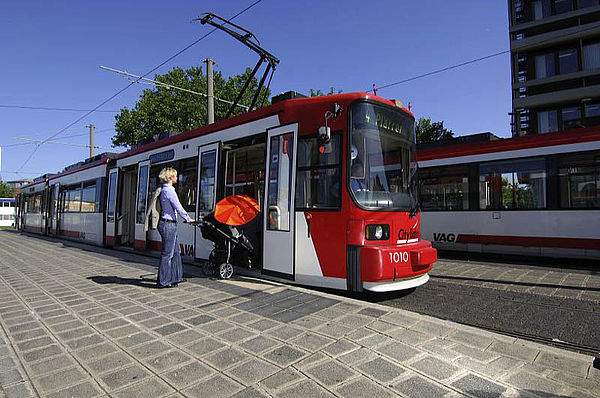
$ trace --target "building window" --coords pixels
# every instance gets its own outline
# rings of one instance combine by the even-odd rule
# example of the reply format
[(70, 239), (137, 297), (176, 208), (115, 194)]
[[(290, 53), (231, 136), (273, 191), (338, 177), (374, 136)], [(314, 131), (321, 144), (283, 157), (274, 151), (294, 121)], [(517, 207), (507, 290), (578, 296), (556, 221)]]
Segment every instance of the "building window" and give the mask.
[(577, 127), (582, 127), (581, 113), (581, 109), (578, 107), (566, 107), (562, 109), (562, 130), (566, 130), (571, 129)]
[(298, 141), (298, 158), (295, 205), (296, 209), (330, 209), (334, 210), (340, 208), (341, 188), (341, 133), (334, 133), (330, 145), (330, 151), (320, 152), (318, 140), (314, 138), (303, 138)]
[(560, 14), (572, 11), (574, 10), (573, 1), (574, 0), (555, 0), (555, 12), (556, 14)]
[(538, 133), (544, 133), (558, 131), (558, 114), (556, 110), (550, 110), (546, 111), (541, 111), (537, 113), (538, 125)]
[(578, 8), (584, 8), (588, 7), (597, 6), (600, 4), (600, 1), (598, 0), (578, 0)]
[(561, 74), (573, 73), (579, 71), (578, 53), (577, 49), (566, 49), (558, 52), (559, 68)]
[(546, 207), (546, 182), (545, 159), (520, 160), (514, 160), (502, 162), (480, 164), (480, 181), (479, 185), (480, 209), (498, 210), (507, 209), (538, 209)]
[(532, 15), (534, 20), (542, 19), (548, 17), (552, 15), (552, 7), (551, 0), (534, 0), (532, 3)]
[(544, 78), (553, 76), (556, 74), (555, 59), (553, 52), (548, 54), (537, 55), (535, 58), (535, 69), (536, 79)]
[(583, 70), (590, 70), (600, 68), (600, 43), (594, 43), (590, 44), (582, 46), (582, 56)]
[(594, 153), (590, 154), (581, 154), (565, 156), (559, 160), (559, 179), (560, 201), (561, 208), (569, 209), (574, 208), (596, 208), (600, 207), (600, 153)]
[(449, 168), (445, 167), (420, 170), (420, 175), (421, 187), (420, 192), (421, 204), (423, 211), (434, 210), (469, 210), (469, 195), (468, 168), (461, 166)]
[(600, 124), (600, 103), (589, 103), (585, 105), (585, 111), (586, 125), (589, 126)]

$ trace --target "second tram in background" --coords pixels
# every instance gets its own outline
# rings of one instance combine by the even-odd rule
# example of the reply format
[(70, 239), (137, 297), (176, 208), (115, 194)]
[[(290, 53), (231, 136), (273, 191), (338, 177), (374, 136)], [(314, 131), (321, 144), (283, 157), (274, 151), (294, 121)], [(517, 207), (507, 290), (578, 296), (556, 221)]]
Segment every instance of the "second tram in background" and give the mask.
[[(42, 177), (22, 189), (21, 226), (23, 230), (65, 237), (102, 245), (144, 251), (160, 251), (160, 238), (157, 231), (144, 231), (144, 223), (149, 197), (158, 185), (158, 172), (167, 165), (177, 169), (180, 177), (176, 189), (183, 206), (193, 218), (200, 219), (213, 211), (218, 200), (231, 195), (245, 194), (259, 202), (261, 212), (256, 219), (243, 227), (245, 235), (256, 249), (252, 263), (265, 277), (294, 281), (300, 284), (356, 291), (368, 290), (376, 292), (414, 288), (428, 281), (428, 273), (437, 258), (435, 249), (420, 237), (420, 214), (418, 210), (414, 116), (399, 103), (364, 93), (344, 94), (311, 98), (296, 98), (288, 93), (274, 99), (272, 105), (184, 133), (146, 144), (115, 156), (100, 156), (77, 165), (60, 174)], [(184, 257), (187, 261), (206, 261), (214, 245), (203, 238), (199, 230), (179, 220), (178, 231)]]
[[(431, 240), (436, 248), (481, 253), (500, 253), (539, 256), (600, 259), (600, 147), (600, 127), (593, 127), (532, 136), (488, 140), (497, 137), (486, 134), (469, 137), (461, 137), (444, 145), (419, 150), (418, 155), (420, 170), (423, 237)], [(464, 142), (478, 138), (479, 142)]]

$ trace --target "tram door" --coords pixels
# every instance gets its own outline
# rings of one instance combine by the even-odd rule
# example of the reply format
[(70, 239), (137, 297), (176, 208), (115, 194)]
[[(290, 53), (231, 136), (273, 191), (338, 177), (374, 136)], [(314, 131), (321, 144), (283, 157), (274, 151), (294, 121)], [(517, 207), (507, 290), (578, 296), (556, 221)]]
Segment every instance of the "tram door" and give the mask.
[(146, 249), (146, 242), (145, 219), (148, 202), (148, 190), (149, 176), (150, 160), (138, 163), (138, 167), (137, 194), (136, 199), (135, 222), (135, 234), (134, 247), (138, 249)]
[(61, 184), (57, 183), (52, 186), (50, 193), (49, 206), (49, 235), (58, 235), (59, 227), (59, 201), (60, 185)]
[(265, 205), (263, 230), (264, 234), (263, 257), (263, 271), (274, 275), (294, 279), (294, 210), (296, 169), (295, 164), (295, 158), (297, 143), (298, 125), (294, 124), (268, 130), (267, 139), (267, 165), (265, 185)]
[[(199, 220), (214, 210), (216, 198), (217, 180), (217, 168), (219, 161), (220, 143), (215, 143), (199, 147), (198, 162), (198, 173), (196, 209), (196, 218)], [(203, 238), (198, 228), (195, 235), (195, 250), (194, 257), (199, 259), (208, 260), (211, 251), (213, 247), (213, 243)]]
[(106, 243), (110, 245), (116, 245), (116, 218), (117, 196), (117, 191), (119, 168), (114, 168), (109, 171), (108, 186), (108, 194), (106, 208)]

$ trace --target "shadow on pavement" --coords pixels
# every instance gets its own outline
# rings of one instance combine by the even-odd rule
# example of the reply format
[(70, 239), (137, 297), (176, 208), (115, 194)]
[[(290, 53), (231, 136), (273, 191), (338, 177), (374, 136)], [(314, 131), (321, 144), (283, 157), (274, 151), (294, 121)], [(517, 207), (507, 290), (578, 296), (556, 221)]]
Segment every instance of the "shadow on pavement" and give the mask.
[(120, 277), (116, 276), (93, 276), (85, 278), (99, 284), (111, 284), (132, 285), (150, 288), (157, 288), (156, 280), (152, 281), (149, 279), (125, 278)]

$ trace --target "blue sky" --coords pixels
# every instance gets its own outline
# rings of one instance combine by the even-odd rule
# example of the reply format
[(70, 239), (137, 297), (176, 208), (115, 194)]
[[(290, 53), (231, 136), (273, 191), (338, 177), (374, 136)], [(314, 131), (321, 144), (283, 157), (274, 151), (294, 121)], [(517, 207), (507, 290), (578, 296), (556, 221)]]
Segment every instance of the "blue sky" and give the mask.
[[(264, 0), (238, 18), (235, 22), (254, 32), (263, 46), (281, 59), (271, 86), (273, 94), (289, 90), (308, 93), (311, 88), (325, 91), (332, 87), (348, 92), (369, 90), (373, 84), (381, 86), (509, 48), (507, 5), (505, 1), (462, 0), (458, 2), (443, 0), (404, 1), (382, 0), (367, 2), (359, 0), (332, 1), (318, 0)], [(98, 68), (103, 65), (140, 74), (145, 73), (207, 32), (210, 28), (190, 21), (207, 10), (228, 18), (251, 4), (253, 0), (161, 1), (52, 1), (4, 1), (0, 7), (1, 76), (0, 105), (91, 109), (128, 84), (127, 80)], [(411, 102), (415, 115), (441, 120), (458, 135), (489, 131), (504, 137), (510, 136), (510, 58), (506, 54), (479, 63), (379, 91), (380, 96)], [(21, 143), (12, 138), (46, 139), (82, 116), (86, 112), (64, 112), (0, 108), (0, 145), (2, 149), (2, 177), (6, 180), (20, 177), (10, 172), (20, 170), (23, 177), (59, 170), (88, 156), (88, 149), (47, 143), (24, 165), (35, 145), (6, 146)], [(207, 56), (216, 60), (216, 68), (227, 76), (239, 73), (256, 62), (257, 56), (222, 32), (216, 32), (157, 71), (163, 73), (176, 66), (200, 65)], [(114, 131), (114, 112), (93, 113), (54, 139), (77, 144), (87, 144), (86, 125), (92, 122), (97, 128), (96, 144), (110, 150), (110, 138)], [(149, 86), (136, 84), (100, 109), (111, 111), (133, 106), (141, 91)]]

